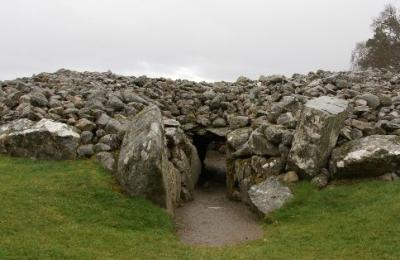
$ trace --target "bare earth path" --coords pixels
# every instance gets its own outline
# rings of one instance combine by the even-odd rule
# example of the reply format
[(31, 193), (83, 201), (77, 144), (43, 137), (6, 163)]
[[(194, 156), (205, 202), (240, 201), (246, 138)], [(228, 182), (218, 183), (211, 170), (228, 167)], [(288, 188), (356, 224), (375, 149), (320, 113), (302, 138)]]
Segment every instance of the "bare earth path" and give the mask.
[(263, 234), (261, 223), (259, 218), (244, 205), (241, 203), (228, 200), (225, 195), (224, 185), (212, 183), (209, 188), (198, 188), (195, 194), (195, 200), (187, 204), (183, 207), (177, 209), (176, 214), (175, 223), (177, 227), (179, 236), (183, 242), (190, 245), (211, 246), (231, 245), (261, 238)]

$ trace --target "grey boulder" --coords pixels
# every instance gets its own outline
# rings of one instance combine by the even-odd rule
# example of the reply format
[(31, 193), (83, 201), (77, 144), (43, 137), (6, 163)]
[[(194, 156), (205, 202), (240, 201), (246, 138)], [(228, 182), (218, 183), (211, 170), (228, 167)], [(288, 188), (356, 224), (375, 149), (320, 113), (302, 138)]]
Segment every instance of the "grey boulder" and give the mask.
[(290, 189), (279, 182), (278, 178), (272, 177), (258, 184), (251, 187), (248, 193), (250, 198), (251, 203), (257, 208), (257, 210), (266, 215), (282, 207), (293, 195)]
[(400, 166), (400, 137), (393, 135), (374, 135), (351, 141), (333, 150), (330, 162), (330, 171), (333, 179), (353, 178), (372, 177), (377, 177), (384, 174), (398, 171)]
[(0, 126), (0, 153), (9, 154), (13, 156), (30, 157), (41, 159), (75, 159), (77, 155), (77, 150), (80, 140), (80, 135), (76, 132), (74, 128), (63, 123), (56, 122), (48, 119), (43, 119), (38, 122), (34, 122), (27, 119), (20, 119), (10, 123)]

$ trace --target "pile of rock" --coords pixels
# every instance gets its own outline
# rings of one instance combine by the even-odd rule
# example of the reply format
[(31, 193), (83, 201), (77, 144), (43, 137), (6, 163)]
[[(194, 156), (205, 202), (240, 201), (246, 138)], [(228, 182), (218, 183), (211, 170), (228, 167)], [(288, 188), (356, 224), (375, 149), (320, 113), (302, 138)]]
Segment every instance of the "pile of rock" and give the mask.
[[(287, 181), (294, 181), (300, 178), (310, 179), (319, 186), (325, 186), (329, 178), (342, 178), (372, 176), (384, 174), (396, 175), (399, 153), (396, 139), (400, 134), (400, 75), (385, 71), (343, 72), (336, 73), (321, 71), (304, 75), (295, 74), (290, 78), (283, 76), (262, 76), (256, 81), (241, 76), (236, 82), (197, 83), (185, 80), (173, 80), (161, 78), (129, 77), (108, 73), (77, 72), (60, 70), (55, 73), (42, 73), (32, 77), (0, 82), (0, 153), (41, 158), (69, 159), (95, 156), (106, 169), (114, 171), (121, 184), (129, 194), (144, 196), (163, 206), (171, 208), (193, 198), (193, 189), (202, 168), (191, 137), (209, 133), (226, 138), (228, 194), (232, 197), (253, 204), (249, 191), (254, 186), (267, 181), (272, 177)], [(370, 170), (364, 170), (366, 164)]]

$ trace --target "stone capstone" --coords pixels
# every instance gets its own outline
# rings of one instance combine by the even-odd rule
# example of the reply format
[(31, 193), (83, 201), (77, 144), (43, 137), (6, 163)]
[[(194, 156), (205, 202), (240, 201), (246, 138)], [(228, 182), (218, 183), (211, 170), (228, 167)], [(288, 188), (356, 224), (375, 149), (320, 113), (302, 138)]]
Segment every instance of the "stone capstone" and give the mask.
[(332, 150), (335, 146), (341, 129), (347, 117), (348, 109), (348, 102), (334, 97), (323, 96), (306, 102), (301, 115), (300, 121), (295, 133), (292, 145), (288, 158), (288, 164), (289, 168), (308, 178), (318, 175), (321, 168), (325, 167), (328, 162), (329, 156)]

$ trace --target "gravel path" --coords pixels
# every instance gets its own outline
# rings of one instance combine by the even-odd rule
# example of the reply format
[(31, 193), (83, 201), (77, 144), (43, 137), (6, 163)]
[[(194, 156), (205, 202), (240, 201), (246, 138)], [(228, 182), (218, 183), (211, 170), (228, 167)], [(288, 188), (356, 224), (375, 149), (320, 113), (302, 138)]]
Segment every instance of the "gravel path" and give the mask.
[(195, 200), (184, 205), (184, 207), (177, 209), (176, 214), (175, 222), (179, 236), (183, 242), (190, 245), (211, 246), (215, 246), (232, 245), (261, 238), (263, 233), (260, 219), (243, 204), (238, 202), (234, 202), (227, 199), (225, 195), (225, 187), (220, 184), (212, 183), (206, 188), (199, 188), (195, 194)]

